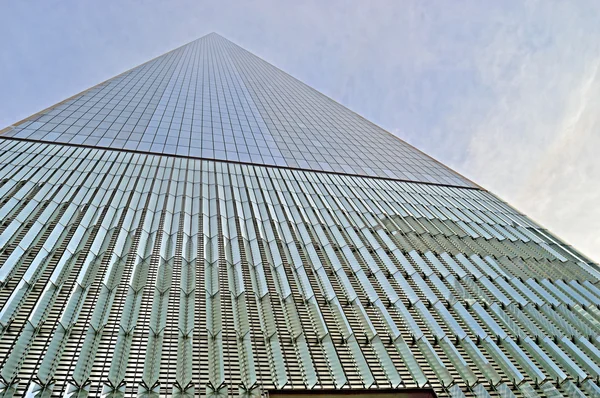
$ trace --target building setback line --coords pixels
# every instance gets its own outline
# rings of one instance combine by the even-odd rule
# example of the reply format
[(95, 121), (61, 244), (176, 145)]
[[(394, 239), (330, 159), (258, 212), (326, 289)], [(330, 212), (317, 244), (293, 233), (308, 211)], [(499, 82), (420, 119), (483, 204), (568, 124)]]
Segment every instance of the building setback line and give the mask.
[(0, 139), (36, 143), (41, 143), (51, 145), (75, 147), (113, 151), (129, 153), (138, 153), (150, 155), (161, 156), (190, 159), (207, 160), (224, 163), (231, 163), (245, 165), (268, 167), (282, 169), (294, 170), (328, 174), (350, 176), (374, 179), (420, 184), (472, 190), (487, 192), (489, 191), (479, 186), (465, 186), (449, 184), (401, 179), (390, 177), (375, 176), (347, 173), (343, 173), (332, 171), (318, 170), (306, 168), (293, 167), (231, 160), (216, 159), (198, 156), (159, 153), (150, 151), (133, 150), (121, 148), (102, 147), (91, 145), (46, 141), (27, 138), (6, 136), (0, 136)]

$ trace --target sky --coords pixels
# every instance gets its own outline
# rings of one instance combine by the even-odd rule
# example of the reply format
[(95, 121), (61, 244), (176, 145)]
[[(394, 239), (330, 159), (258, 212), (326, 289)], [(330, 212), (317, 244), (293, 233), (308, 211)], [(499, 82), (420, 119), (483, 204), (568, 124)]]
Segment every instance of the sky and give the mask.
[(113, 76), (208, 33), (217, 32), (329, 96), (489, 190), (595, 261), (600, 261), (600, 41), (600, 3), (596, 0), (559, 1), (397, 0), (353, 1), (349, 0), (311, 1), (254, 0), (240, 1), (111, 1), (94, 2), (69, 0), (16, 2), (0, 0), (0, 9), (4, 17), (0, 29), (0, 129)]

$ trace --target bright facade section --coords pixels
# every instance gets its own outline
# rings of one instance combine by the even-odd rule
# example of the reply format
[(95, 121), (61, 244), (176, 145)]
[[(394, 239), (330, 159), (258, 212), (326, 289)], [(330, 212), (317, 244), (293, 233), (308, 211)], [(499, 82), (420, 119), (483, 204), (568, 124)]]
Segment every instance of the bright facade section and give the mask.
[(262, 60), (216, 34), (211, 34), (137, 67), (41, 113), (5, 131), (2, 135), (19, 138), (186, 156), (352, 174), (471, 187), (471, 182), (368, 121)]
[[(9, 129), (0, 142), (0, 393), (6, 396), (122, 397), (127, 396), (262, 396), (283, 397), (328, 396), (338, 389), (363, 397), (451, 397), (596, 397), (600, 395), (600, 268), (488, 192), (474, 187), (459, 176), (221, 37), (210, 35), (135, 69)], [(179, 108), (168, 105), (172, 96), (196, 88), (205, 87), (209, 99), (225, 87), (235, 89), (228, 110), (255, 116), (256, 124), (240, 124), (240, 131), (215, 128), (211, 101), (190, 108), (213, 120), (210, 124), (173, 123)], [(372, 134), (371, 146), (347, 148), (326, 159), (330, 163), (362, 155), (361, 170), (325, 172), (311, 164), (276, 164), (320, 153), (298, 148), (292, 122), (311, 119), (330, 127), (307, 128), (308, 145), (323, 144), (342, 131), (363, 141)], [(90, 128), (77, 123), (89, 113), (112, 119), (109, 106), (147, 123), (142, 132), (126, 119)], [(426, 164), (409, 178), (374, 178), (379, 170), (407, 170), (416, 155)], [(214, 147), (217, 137), (233, 137), (236, 152), (260, 155), (228, 162), (227, 145), (222, 155)], [(176, 144), (141, 146), (147, 137), (178, 134)], [(171, 127), (150, 124), (156, 113), (169, 114)], [(387, 162), (388, 138), (404, 149)], [(292, 114), (306, 93), (316, 97), (300, 113)], [(72, 133), (41, 129), (67, 125), (79, 127)], [(115, 93), (130, 84), (136, 91), (117, 100)], [(316, 113), (320, 101), (340, 114)], [(86, 107), (74, 116), (59, 116), (73, 106)], [(85, 106), (108, 87), (105, 101)], [(288, 104), (279, 112), (280, 124), (274, 123), (275, 104)], [(425, 176), (454, 179), (432, 184)], [(341, 125), (366, 128), (359, 134)], [(212, 142), (212, 152), (202, 155), (207, 142)], [(296, 152), (285, 152), (284, 145), (295, 145)], [(369, 158), (380, 144), (381, 156)], [(202, 85), (188, 83), (194, 79), (206, 79)], [(266, 73), (274, 76), (271, 81), (261, 80)]]

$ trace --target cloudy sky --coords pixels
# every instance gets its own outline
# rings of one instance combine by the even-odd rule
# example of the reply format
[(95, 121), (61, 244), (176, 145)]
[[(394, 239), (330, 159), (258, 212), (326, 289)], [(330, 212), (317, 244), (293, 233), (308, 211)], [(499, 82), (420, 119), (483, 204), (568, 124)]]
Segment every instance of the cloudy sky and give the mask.
[(12, 2), (0, 0), (3, 21), (0, 25), (0, 123), (3, 127), (173, 48), (214, 31), (239, 44), (395, 134), (493, 192), (595, 260), (600, 262), (600, 22), (600, 4), (597, 0), (557, 1), (438, 0), (314, 1), (249, 0), (245, 1), (71, 1)]

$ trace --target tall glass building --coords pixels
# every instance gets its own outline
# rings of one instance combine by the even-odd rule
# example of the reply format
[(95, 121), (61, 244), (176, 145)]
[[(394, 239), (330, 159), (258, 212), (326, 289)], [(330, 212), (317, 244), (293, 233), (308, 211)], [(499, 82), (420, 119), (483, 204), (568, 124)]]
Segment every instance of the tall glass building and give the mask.
[(2, 396), (98, 396), (318, 397), (351, 394), (355, 397), (600, 397), (600, 267), (487, 191), (351, 111), (220, 36), (211, 34), (145, 63), (0, 131), (0, 392)]

